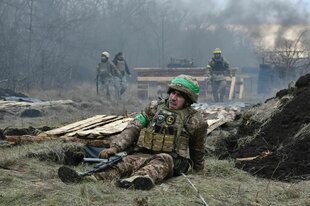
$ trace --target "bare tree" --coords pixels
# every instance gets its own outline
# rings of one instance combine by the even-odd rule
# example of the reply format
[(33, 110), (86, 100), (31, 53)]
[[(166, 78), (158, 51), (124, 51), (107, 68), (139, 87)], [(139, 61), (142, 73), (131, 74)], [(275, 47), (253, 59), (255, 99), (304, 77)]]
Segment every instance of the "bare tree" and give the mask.
[[(95, 80), (95, 67), (100, 58), (100, 52), (107, 49), (112, 55), (120, 51), (124, 52), (127, 60), (131, 67), (140, 66), (160, 66), (164, 67), (170, 57), (183, 58), (193, 58), (202, 65), (207, 62), (207, 56), (214, 47), (223, 45), (225, 53), (231, 47), (232, 33), (224, 27), (217, 33), (209, 27), (216, 23), (214, 13), (211, 8), (207, 11), (201, 8), (199, 14), (188, 8), (194, 4), (187, 1), (181, 1), (177, 4), (172, 0), (86, 0), (82, 1), (70, 0), (1, 0), (0, 5), (0, 86), (9, 86), (14, 89), (23, 89), (35, 87), (64, 87), (80, 80)], [(204, 1), (200, 0), (195, 7), (212, 2), (212, 0)], [(249, 51), (242, 49), (238, 44), (232, 51)], [(248, 45), (242, 45), (244, 49)]]
[(302, 39), (304, 36), (309, 30), (304, 30), (294, 41), (284, 40), (282, 46), (274, 49), (274, 51), (264, 52), (264, 62), (270, 64), (274, 65), (281, 69), (282, 69), (282, 77), (285, 79), (291, 76), (295, 76), (304, 73), (305, 70), (309, 68), (310, 64), (310, 52), (305, 46), (302, 42)]

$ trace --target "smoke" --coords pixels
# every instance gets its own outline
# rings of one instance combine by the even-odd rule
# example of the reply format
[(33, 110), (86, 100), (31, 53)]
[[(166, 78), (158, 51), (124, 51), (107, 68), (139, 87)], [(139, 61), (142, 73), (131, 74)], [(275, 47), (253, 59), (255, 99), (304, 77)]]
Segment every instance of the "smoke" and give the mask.
[[(256, 41), (266, 41), (267, 44), (275, 46), (279, 46), (283, 39), (292, 38), (292, 39), (297, 38), (298, 33), (309, 26), (309, 3), (305, 1), (295, 1), (279, 0), (271, 1), (251, 0), (253, 1), (241, 0), (237, 1), (229, 0), (225, 5), (225, 9), (219, 13), (216, 23), (220, 24), (237, 25), (242, 25), (242, 27), (246, 28), (248, 35)], [(296, 30), (294, 34), (292, 34), (292, 30)]]
[(284, 26), (299, 24), (304, 24), (309, 23), (308, 19), (309, 15), (308, 11), (306, 10), (307, 4), (302, 2), (297, 3), (292, 1), (283, 0), (269, 1), (254, 0), (250, 1), (244, 0), (235, 1), (231, 0), (227, 2), (225, 9), (221, 13), (218, 20), (231, 24), (241, 24), (245, 25), (258, 24), (264, 24), (268, 23), (275, 24), (280, 24)]
[(310, 27), (309, 25), (310, 3), (305, 0), (275, 0), (271, 1), (253, 0), (250, 1), (246, 0), (199, 0), (182, 0), (182, 7), (190, 10), (192, 14), (201, 17), (206, 16), (208, 22), (214, 25), (227, 27), (239, 30), (239, 32), (245, 32), (247, 36), (253, 40), (256, 44), (260, 43), (269, 48), (279, 46), (284, 39), (296, 39), (302, 31)]

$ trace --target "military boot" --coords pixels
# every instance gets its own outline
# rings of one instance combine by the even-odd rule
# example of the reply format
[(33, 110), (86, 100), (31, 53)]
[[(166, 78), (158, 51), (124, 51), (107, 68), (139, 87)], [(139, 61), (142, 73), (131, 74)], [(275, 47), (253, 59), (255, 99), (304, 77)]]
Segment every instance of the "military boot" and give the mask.
[(73, 165), (75, 166), (79, 164), (83, 161), (83, 159), (85, 156), (83, 152), (79, 152), (70, 150), (66, 150), (68, 151), (65, 151), (64, 156), (64, 164), (69, 165)]
[(61, 180), (62, 182), (67, 183), (77, 183), (81, 182), (82, 178), (76, 171), (71, 168), (64, 166), (63, 166), (58, 169), (58, 176)]
[(147, 190), (149, 190), (155, 186), (154, 181), (147, 175), (143, 176), (134, 176), (127, 178), (121, 179), (116, 182), (116, 186), (123, 188), (130, 189)]

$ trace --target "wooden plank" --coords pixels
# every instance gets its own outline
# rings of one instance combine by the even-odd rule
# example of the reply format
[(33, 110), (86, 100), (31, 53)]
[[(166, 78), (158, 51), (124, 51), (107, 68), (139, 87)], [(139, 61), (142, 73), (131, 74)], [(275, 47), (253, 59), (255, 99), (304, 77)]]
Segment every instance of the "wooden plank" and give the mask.
[(5, 101), (1, 100), (0, 103), (0, 109), (10, 108), (17, 107), (34, 107), (38, 108), (43, 107), (49, 107), (59, 105), (67, 104), (71, 104), (74, 102), (71, 100), (58, 100), (52, 101), (34, 102), (27, 102), (9, 101)]
[(266, 151), (264, 151), (260, 153), (260, 154), (256, 156), (250, 157), (236, 158), (236, 160), (241, 161), (250, 161), (258, 158), (263, 159), (268, 157), (273, 154), (273, 153), (268, 150)]
[(208, 125), (207, 134), (211, 133), (213, 130), (219, 127), (230, 120), (226, 119), (213, 119), (211, 120), (207, 120)]
[(96, 115), (96, 116), (86, 119), (76, 122), (73, 123), (56, 129), (45, 132), (48, 135), (58, 135), (70, 132), (74, 130), (76, 130), (76, 128), (80, 128), (82, 126), (80, 125), (89, 126), (90, 124), (94, 124), (94, 123), (108, 120), (112, 118), (113, 118), (117, 117), (113, 115), (112, 116), (100, 115)]
[(177, 73), (187, 73), (185, 74), (191, 73), (195, 73), (199, 72), (202, 73), (207, 71), (208, 69), (205, 67), (193, 67), (189, 68), (185, 67), (169, 68), (168, 70), (168, 68), (150, 67), (141, 67), (137, 68), (137, 67), (133, 69), (138, 73), (143, 74), (143, 73), (147, 74), (154, 73), (162, 73), (166, 74), (179, 72)]
[(110, 123), (103, 126), (94, 128), (94, 129), (78, 132), (77, 135), (81, 137), (90, 135), (93, 137), (104, 135), (109, 135), (114, 134), (120, 132), (125, 129), (129, 121), (133, 120), (133, 118), (126, 118), (124, 119), (118, 120)]
[(60, 104), (70, 104), (74, 102), (71, 100), (55, 100), (57, 101), (53, 101), (35, 102), (27, 102), (9, 101), (0, 101), (0, 106), (3, 107), (14, 107), (18, 106), (23, 107), (36, 106), (40, 107), (40, 106), (44, 107), (43, 106), (62, 105)]
[(118, 117), (114, 115), (109, 115), (111, 116), (106, 116), (101, 119), (102, 120), (97, 120), (86, 122), (88, 123), (79, 126), (75, 128), (74, 127), (74, 131), (80, 130), (84, 130), (94, 128), (94, 127), (106, 124), (112, 121), (115, 121), (117, 119), (121, 119), (124, 117), (120, 116)]
[(244, 79), (242, 76), (240, 79), (240, 84), (239, 95), (239, 99), (242, 99), (244, 90)]
[(107, 120), (103, 122), (99, 122), (95, 124), (93, 124), (89, 126), (84, 127), (78, 130), (76, 130), (72, 132), (66, 134), (66, 136), (71, 137), (78, 135), (78, 133), (84, 131), (88, 130), (101, 126), (105, 125), (118, 120), (123, 119), (123, 117), (122, 116), (118, 116), (118, 117)]
[[(158, 81), (165, 82), (169, 82), (175, 77), (173, 76), (167, 76), (163, 77), (153, 76), (138, 76), (137, 79), (137, 81), (149, 81), (160, 82)], [(207, 77), (199, 76), (200, 77), (195, 76), (195, 77), (197, 80), (198, 81), (206, 81)]]
[(236, 158), (237, 161), (250, 161), (258, 158), (260, 156), (256, 156), (252, 157), (248, 157), (240, 158)]
[(235, 86), (236, 78), (234, 75), (231, 79), (231, 82), (229, 96), (229, 100), (232, 100)]
[(17, 145), (25, 143), (29, 143), (40, 142), (53, 139), (52, 137), (42, 136), (35, 136), (27, 135), (24, 135), (20, 136), (6, 136), (6, 138), (5, 140), (9, 142), (9, 143), (13, 145)]

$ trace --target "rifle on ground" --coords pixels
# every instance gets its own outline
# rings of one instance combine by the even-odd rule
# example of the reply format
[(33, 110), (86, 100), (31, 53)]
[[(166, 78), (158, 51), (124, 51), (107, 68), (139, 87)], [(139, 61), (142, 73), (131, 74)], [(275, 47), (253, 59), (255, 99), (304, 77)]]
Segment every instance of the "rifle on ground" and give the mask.
[(63, 166), (58, 169), (58, 175), (62, 182), (67, 183), (76, 183), (81, 181), (83, 177), (91, 175), (95, 173), (101, 172), (114, 165), (121, 161), (127, 154), (126, 152), (120, 152), (115, 155), (108, 158), (109, 159), (91, 158), (83, 158), (88, 162), (99, 162), (94, 167), (90, 169), (85, 172), (79, 173), (74, 170), (73, 169), (66, 166)]

